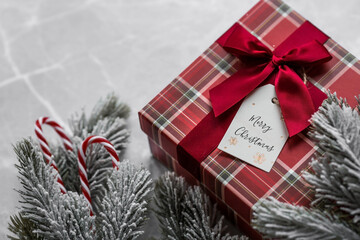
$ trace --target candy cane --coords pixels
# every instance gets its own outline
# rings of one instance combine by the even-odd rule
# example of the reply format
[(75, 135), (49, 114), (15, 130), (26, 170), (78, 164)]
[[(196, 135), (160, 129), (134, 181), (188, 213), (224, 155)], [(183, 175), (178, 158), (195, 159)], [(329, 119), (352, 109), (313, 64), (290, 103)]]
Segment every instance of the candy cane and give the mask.
[(89, 136), (89, 137), (85, 139), (81, 146), (81, 147), (78, 151), (78, 162), (80, 179), (82, 192), (84, 195), (88, 203), (90, 210), (90, 214), (93, 215), (93, 210), (92, 206), (88, 180), (85, 161), (86, 157), (85, 154), (88, 146), (94, 143), (98, 143), (102, 145), (103, 145), (110, 155), (110, 156), (112, 160), (112, 167), (118, 169), (119, 158), (114, 147), (108, 140), (103, 137), (97, 136)]
[(65, 147), (65, 149), (72, 151), (73, 150), (71, 141), (66, 134), (63, 128), (56, 122), (48, 117), (41, 117), (36, 121), (35, 126), (35, 133), (39, 141), (42, 152), (43, 152), (46, 163), (50, 164), (57, 172), (57, 182), (59, 183), (61, 192), (66, 194), (66, 188), (65, 190), (64, 184), (59, 173), (58, 174), (58, 169), (55, 162), (53, 160), (48, 143), (43, 134), (42, 127), (43, 123), (44, 124), (51, 126), (56, 132), (60, 137)]

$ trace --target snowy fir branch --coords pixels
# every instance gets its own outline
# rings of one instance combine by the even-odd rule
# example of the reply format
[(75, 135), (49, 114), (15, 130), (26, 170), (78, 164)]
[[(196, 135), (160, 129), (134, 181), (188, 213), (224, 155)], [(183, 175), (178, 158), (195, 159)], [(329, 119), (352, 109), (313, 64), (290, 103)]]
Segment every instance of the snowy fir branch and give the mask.
[(184, 179), (185, 178), (177, 177), (172, 173), (166, 173), (157, 180), (155, 184), (155, 197), (154, 201), (157, 208), (156, 212), (157, 218), (159, 222), (163, 237), (162, 239), (179, 240), (185, 239), (185, 229), (183, 211), (183, 206), (180, 204), (184, 202), (185, 193), (188, 187)]
[(125, 104), (120, 102), (117, 96), (113, 93), (108, 95), (105, 99), (100, 99), (96, 104), (92, 110), (89, 118), (87, 118), (84, 111), (80, 114), (75, 114), (72, 118), (70, 122), (71, 127), (73, 131), (74, 136), (84, 137), (83, 133), (91, 133), (95, 129), (98, 122), (104, 119), (110, 119), (110, 124), (118, 118), (123, 119), (127, 119), (130, 112), (130, 108)]
[(223, 221), (223, 217), (219, 217), (219, 214), (216, 209), (211, 203), (208, 196), (203, 192), (199, 186), (188, 186), (183, 177), (178, 177), (173, 173), (166, 173), (155, 183), (155, 205), (157, 206), (156, 215), (160, 224), (162, 235), (162, 239), (179, 240), (207, 239), (212, 240), (229, 239), (247, 239), (246, 237), (232, 236), (228, 234), (224, 234)]
[(12, 236), (8, 236), (9, 239), (14, 240), (20, 240), (18, 239), (25, 240), (41, 240), (45, 239), (41, 237), (36, 233), (32, 233), (36, 228), (36, 224), (35, 224), (27, 218), (23, 217), (21, 213), (18, 213), (18, 215), (11, 216), (10, 219), (9, 230), (16, 235), (16, 237)]
[[(20, 176), (20, 180), (23, 187), (19, 192), (22, 200), (21, 218), (17, 219), (26, 219), (32, 222), (34, 227), (32, 234), (38, 235), (39, 238), (50, 239), (92, 239), (93, 232), (95, 229), (94, 222), (94, 217), (90, 216), (89, 211), (85, 198), (76, 193), (68, 192), (68, 194), (62, 194), (55, 178), (56, 173), (50, 165), (46, 164), (41, 155), (40, 151), (32, 141), (25, 139), (17, 144), (14, 149), (19, 161), (17, 166)], [(16, 225), (10, 224), (10, 229), (17, 235), (19, 239), (27, 239), (22, 231), (17, 231)], [(21, 222), (26, 223), (26, 221)]]
[(359, 105), (353, 110), (344, 99), (338, 99), (335, 94), (328, 93), (328, 97), (312, 118), (312, 128), (310, 135), (314, 140), (317, 146), (317, 153), (311, 163), (312, 170), (303, 174), (306, 181), (311, 185), (315, 192), (315, 198), (310, 209), (281, 202), (273, 198), (261, 199), (254, 207), (253, 225), (266, 237), (288, 239), (360, 239), (360, 130)]
[(100, 206), (99, 218), (97, 219), (98, 225), (102, 227), (98, 229), (98, 239), (117, 239), (126, 240), (135, 239), (144, 233), (141, 228), (148, 218), (148, 207), (150, 200), (150, 195), (153, 190), (152, 181), (150, 177), (150, 172), (144, 169), (137, 169), (126, 160), (119, 165), (119, 169), (113, 171), (107, 183), (109, 189), (106, 191)]
[[(96, 135), (104, 137), (114, 145), (118, 155), (122, 155), (122, 151), (126, 148), (130, 134), (127, 128), (126, 119), (128, 118), (130, 110), (126, 104), (120, 102), (116, 95), (110, 94), (104, 99), (100, 99), (91, 112), (88, 118), (83, 110), (81, 114), (76, 114), (72, 116), (69, 122), (73, 135), (71, 139), (74, 145), (74, 152), (67, 151), (60, 145), (56, 146), (54, 152), (55, 159), (66, 188), (80, 193), (80, 181), (78, 175), (77, 150), (83, 140), (92, 135)], [(102, 146), (97, 144), (88, 149), (86, 153), (87, 157), (86, 161), (88, 177), (93, 201), (93, 207), (96, 214), (105, 191), (107, 185), (106, 183), (112, 171), (112, 162), (110, 156)]]
[(324, 200), (334, 208), (338, 208), (351, 216), (354, 223), (359, 223), (360, 228), (360, 120), (359, 113), (356, 109), (352, 109), (345, 101), (339, 100), (334, 96), (331, 96), (313, 117), (312, 122), (313, 130), (311, 135), (316, 142), (319, 149), (318, 158), (311, 163), (313, 171), (304, 174), (305, 179), (314, 187), (316, 199), (315, 203)]
[(281, 202), (271, 197), (267, 199), (262, 199), (254, 206), (254, 227), (259, 230), (266, 237), (281, 239), (320, 239), (324, 240), (337, 239), (342, 239), (346, 240), (355, 239), (359, 239), (359, 235), (351, 229), (347, 223), (340, 220), (335, 216), (323, 211), (316, 209), (308, 209), (304, 207), (287, 204)]
[(53, 168), (44, 161), (40, 148), (30, 140), (23, 140), (14, 147), (19, 162), (17, 166), (22, 187), (19, 191), (22, 205), (19, 213), (10, 218), (9, 229), (14, 235), (8, 237), (12, 239), (135, 239), (143, 233), (142, 227), (148, 218), (148, 205), (153, 186), (149, 171), (136, 168), (127, 161), (121, 162), (118, 170), (113, 169), (112, 164), (107, 152), (98, 144), (88, 149), (86, 161), (92, 199), (95, 216), (91, 216), (86, 200), (80, 191), (80, 184), (78, 171), (77, 150), (83, 140), (90, 135), (99, 135), (108, 139), (114, 146), (118, 154), (125, 149), (129, 135), (125, 120), (129, 114), (129, 109), (126, 105), (119, 102), (117, 97), (112, 94), (98, 103), (91, 113), (90, 117), (86, 117), (84, 112), (70, 121), (74, 136), (70, 137), (74, 147), (74, 151), (66, 151), (61, 144), (51, 144), (51, 150), (67, 191), (66, 195), (61, 193), (55, 177), (56, 173)]

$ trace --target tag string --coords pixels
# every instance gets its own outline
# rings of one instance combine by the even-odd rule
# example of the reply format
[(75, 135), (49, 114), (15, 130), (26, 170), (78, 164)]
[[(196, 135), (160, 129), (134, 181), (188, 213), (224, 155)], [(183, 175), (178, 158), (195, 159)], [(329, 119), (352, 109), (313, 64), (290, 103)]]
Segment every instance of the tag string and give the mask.
[(303, 81), (306, 86), (308, 81), (307, 79), (307, 75), (305, 70), (303, 66), (302, 68)]

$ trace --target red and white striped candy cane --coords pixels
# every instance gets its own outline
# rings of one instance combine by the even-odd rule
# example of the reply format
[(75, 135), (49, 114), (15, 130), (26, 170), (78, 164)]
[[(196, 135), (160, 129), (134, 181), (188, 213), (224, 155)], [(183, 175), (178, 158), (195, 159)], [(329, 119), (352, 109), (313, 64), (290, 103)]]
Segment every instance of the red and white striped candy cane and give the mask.
[[(45, 124), (51, 126), (56, 132), (60, 137), (64, 145), (65, 149), (72, 151), (73, 150), (71, 141), (66, 134), (63, 128), (56, 122), (48, 117), (41, 117), (36, 121), (35, 126), (35, 133), (37, 137), (40, 144), (41, 149), (43, 152), (46, 163), (50, 163), (50, 164), (58, 173), (58, 169), (55, 162), (53, 161), (49, 146), (43, 134), (42, 125)], [(60, 187), (62, 193), (66, 193), (66, 190), (64, 186), (63, 182), (59, 173), (57, 175), (57, 182), (59, 183)]]
[(82, 144), (80, 149), (78, 151), (78, 158), (79, 172), (81, 184), (82, 193), (83, 193), (88, 203), (90, 210), (90, 214), (93, 215), (92, 201), (91, 200), (89, 185), (87, 174), (85, 159), (86, 159), (86, 155), (85, 154), (88, 146), (94, 143), (98, 143), (102, 145), (103, 145), (110, 155), (112, 162), (113, 168), (119, 169), (118, 168), (119, 159), (114, 147), (108, 140), (103, 137), (97, 136), (90, 136), (84, 140)]

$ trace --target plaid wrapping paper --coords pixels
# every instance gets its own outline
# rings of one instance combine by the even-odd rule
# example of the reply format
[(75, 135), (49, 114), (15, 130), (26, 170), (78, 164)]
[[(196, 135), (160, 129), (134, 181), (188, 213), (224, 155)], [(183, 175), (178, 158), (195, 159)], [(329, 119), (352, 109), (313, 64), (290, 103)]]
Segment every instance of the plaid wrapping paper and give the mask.
[(189, 184), (194, 185), (200, 185), (210, 197), (214, 201), (218, 204), (217, 207), (233, 222), (244, 232), (245, 232), (254, 239), (261, 238), (261, 236), (255, 230), (251, 228), (248, 221), (246, 221), (240, 214), (236, 212), (232, 209), (220, 198), (216, 195), (205, 185), (200, 182), (185, 169), (180, 166), (178, 162), (174, 158), (169, 155), (162, 149), (154, 141), (149, 138), (149, 143), (151, 151), (154, 157), (164, 164), (167, 167), (175, 172), (179, 175), (184, 177)]
[[(272, 196), (284, 202), (306, 205), (311, 201), (312, 194), (300, 174), (308, 169), (308, 164), (316, 150), (314, 145), (304, 132), (289, 139), (269, 174), (252, 166), (250, 166), (216, 148), (201, 164), (201, 182), (205, 187), (228, 206), (241, 221), (250, 224), (252, 206), (262, 197)], [(173, 81), (167, 86), (139, 112), (140, 124), (142, 129), (157, 146), (169, 156), (173, 157), (172, 162), (176, 157), (176, 145), (211, 111), (211, 104), (209, 100), (209, 90), (223, 81), (236, 72), (239, 62), (215, 42)], [(261, 0), (243, 17), (238, 22), (271, 49), (275, 48), (301, 25), (306, 20), (287, 5), (278, 0)], [(342, 97), (346, 97), (351, 106), (355, 104), (354, 96), (360, 93), (360, 62), (330, 38), (324, 45), (333, 57), (332, 60), (307, 72), (311, 82), (320, 89), (329, 89)], [(152, 149), (154, 154), (154, 145)]]

